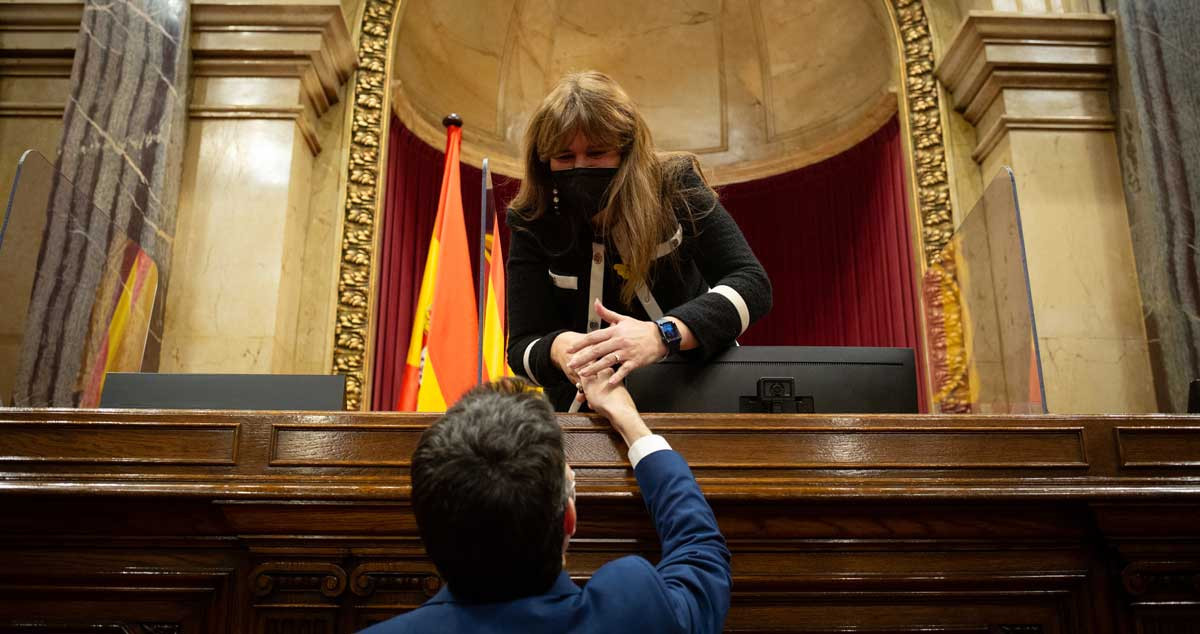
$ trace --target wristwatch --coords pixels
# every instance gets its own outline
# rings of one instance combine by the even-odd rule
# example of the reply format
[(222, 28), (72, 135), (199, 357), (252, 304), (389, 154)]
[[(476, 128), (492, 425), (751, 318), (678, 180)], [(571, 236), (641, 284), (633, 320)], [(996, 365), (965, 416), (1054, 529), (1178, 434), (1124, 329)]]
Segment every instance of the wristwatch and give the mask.
[(666, 318), (662, 318), (655, 321), (659, 329), (660, 336), (662, 341), (667, 347), (670, 354), (679, 353), (682, 340), (682, 336), (676, 324), (672, 321)]

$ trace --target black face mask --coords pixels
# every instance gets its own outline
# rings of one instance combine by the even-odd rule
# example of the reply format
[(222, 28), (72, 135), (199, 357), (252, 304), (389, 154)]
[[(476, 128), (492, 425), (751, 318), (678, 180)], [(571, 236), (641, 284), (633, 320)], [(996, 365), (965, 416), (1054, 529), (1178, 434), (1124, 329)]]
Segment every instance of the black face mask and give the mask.
[(599, 212), (607, 201), (607, 190), (619, 168), (576, 168), (567, 170), (555, 171), (550, 174), (560, 202), (555, 206), (564, 213), (584, 218), (591, 218)]

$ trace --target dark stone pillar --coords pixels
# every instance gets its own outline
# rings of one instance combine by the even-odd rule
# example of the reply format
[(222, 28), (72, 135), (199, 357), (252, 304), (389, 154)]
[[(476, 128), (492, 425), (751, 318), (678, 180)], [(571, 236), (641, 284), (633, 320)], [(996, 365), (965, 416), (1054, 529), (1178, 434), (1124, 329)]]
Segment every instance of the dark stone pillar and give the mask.
[(1109, 9), (1115, 8), (1119, 25), (1117, 110), (1120, 121), (1121, 158), (1151, 357), (1159, 406), (1164, 411), (1183, 412), (1187, 407), (1187, 383), (1200, 377), (1200, 251), (1198, 244), (1200, 201), (1200, 74), (1200, 56), (1195, 45), (1200, 35), (1200, 13), (1195, 0), (1108, 0)]
[(189, 1), (185, 0), (87, 0), (85, 6), (56, 168), (61, 172), (52, 191), (14, 393), (15, 404), (31, 406), (71, 406), (77, 404), (90, 323), (104, 265), (114, 244), (130, 239), (141, 247), (158, 265), (159, 283), (143, 367), (156, 369), (175, 221), (187, 114)]

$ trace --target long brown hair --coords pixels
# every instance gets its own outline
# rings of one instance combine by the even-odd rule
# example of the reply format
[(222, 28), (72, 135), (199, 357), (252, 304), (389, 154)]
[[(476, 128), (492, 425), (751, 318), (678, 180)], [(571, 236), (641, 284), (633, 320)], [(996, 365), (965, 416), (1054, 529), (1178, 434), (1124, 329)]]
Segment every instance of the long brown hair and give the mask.
[[(592, 221), (610, 237), (629, 273), (622, 286), (621, 300), (631, 306), (638, 287), (647, 280), (657, 245), (671, 236), (677, 227), (676, 209), (690, 215), (708, 209), (692, 210), (688, 200), (696, 198), (682, 185), (683, 176), (690, 170), (700, 171), (694, 155), (683, 153), (656, 153), (648, 127), (625, 91), (610, 77), (596, 70), (565, 74), (544, 99), (531, 118), (524, 137), (525, 174), (520, 189), (511, 205), (525, 220), (534, 220), (546, 214), (552, 184), (549, 160), (569, 146), (577, 133), (582, 133), (592, 146), (616, 148), (621, 156), (621, 163), (609, 189), (607, 204)], [(715, 199), (715, 195), (701, 177), (701, 186)]]

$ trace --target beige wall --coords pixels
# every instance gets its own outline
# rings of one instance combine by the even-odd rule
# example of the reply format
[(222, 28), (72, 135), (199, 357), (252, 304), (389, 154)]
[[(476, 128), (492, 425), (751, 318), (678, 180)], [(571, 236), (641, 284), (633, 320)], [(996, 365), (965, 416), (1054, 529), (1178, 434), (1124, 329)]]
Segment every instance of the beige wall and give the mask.
[(930, 22), (939, 56), (961, 25), (970, 11), (988, 11), (1033, 14), (1096, 13), (1103, 13), (1102, 0), (922, 0)]
[(317, 123), (317, 135), (323, 150), (311, 160), (309, 207), (306, 236), (302, 247), (300, 299), (296, 316), (294, 366), (297, 372), (326, 373), (330, 371), (333, 342), (333, 327), (336, 309), (339, 233), (342, 214), (342, 200), (346, 176), (346, 150), (349, 140), (346, 123), (347, 109), (345, 105), (350, 86), (343, 86), (337, 103)]
[(1054, 412), (1071, 413), (1152, 412), (1156, 407), (1131, 241), (1114, 135), (1108, 131), (1014, 131), (1009, 133), (1005, 159), (1014, 169), (1022, 212), (1022, 219), (1048, 404)]
[(1006, 165), (1014, 169), (1047, 402), (1052, 413), (1110, 413), (1155, 411), (1155, 403), (1130, 234), (1109, 99), (1113, 27), (1111, 19), (1099, 16), (1022, 16), (986, 13), (971, 15), (942, 58), (937, 73), (950, 91), (956, 108), (976, 129), (976, 145), (970, 154), (981, 167), (982, 182), (987, 183)]
[[(304, 226), (308, 209), (308, 198), (293, 179), (296, 145), (305, 145), (292, 122), (273, 120), (201, 120), (190, 123), (173, 261), (173, 281), (168, 297), (161, 366), (162, 372), (286, 372), (291, 370), (298, 285), (296, 235)], [(309, 161), (302, 157), (296, 170)]]
[[(340, 188), (344, 179), (344, 101), (353, 55), (340, 0), (330, 0), (289, 8), (289, 15), (266, 3), (231, 6), (216, 2), (193, 3), (193, 87), (171, 287), (168, 297), (161, 368), (163, 372), (283, 373), (321, 374), (330, 372), (333, 314), (335, 305)], [(323, 38), (311, 38), (314, 29), (323, 31)], [(347, 2), (357, 13), (362, 3)]]

